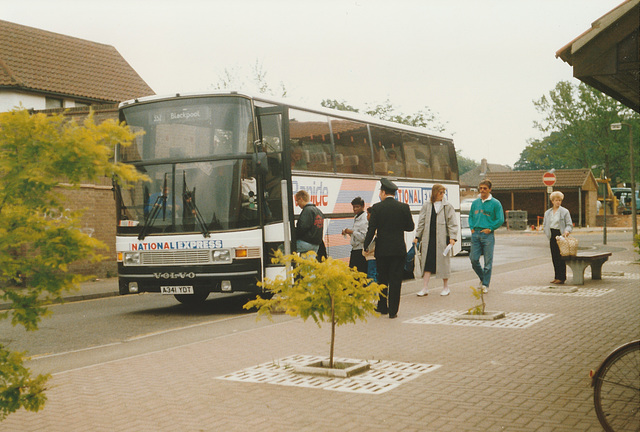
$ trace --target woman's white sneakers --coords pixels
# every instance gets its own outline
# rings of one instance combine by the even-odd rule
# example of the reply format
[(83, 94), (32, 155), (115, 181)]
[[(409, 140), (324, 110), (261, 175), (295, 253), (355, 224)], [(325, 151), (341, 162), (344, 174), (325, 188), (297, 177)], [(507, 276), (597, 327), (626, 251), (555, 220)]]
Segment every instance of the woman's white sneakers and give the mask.
[[(417, 295), (417, 296), (422, 297), (424, 297), (428, 295), (428, 289), (424, 288), (418, 292)], [(444, 289), (443, 289), (440, 294), (442, 296), (448, 296), (450, 293), (450, 289), (448, 288)]]

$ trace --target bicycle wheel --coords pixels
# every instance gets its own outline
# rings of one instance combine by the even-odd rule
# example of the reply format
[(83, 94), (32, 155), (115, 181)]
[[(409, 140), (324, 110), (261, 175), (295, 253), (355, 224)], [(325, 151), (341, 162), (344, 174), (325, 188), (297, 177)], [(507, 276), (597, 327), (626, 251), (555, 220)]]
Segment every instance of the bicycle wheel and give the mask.
[(608, 356), (593, 377), (594, 392), (594, 405), (600, 423), (607, 432), (640, 431), (640, 341), (634, 341), (617, 349)]

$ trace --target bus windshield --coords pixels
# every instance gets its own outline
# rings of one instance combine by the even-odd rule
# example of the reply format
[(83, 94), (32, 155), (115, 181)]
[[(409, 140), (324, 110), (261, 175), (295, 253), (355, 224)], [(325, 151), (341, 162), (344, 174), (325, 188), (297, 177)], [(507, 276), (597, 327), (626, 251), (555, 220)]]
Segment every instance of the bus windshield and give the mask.
[(239, 155), (253, 152), (253, 130), (251, 105), (248, 99), (233, 97), (208, 97), (210, 98), (176, 99), (126, 107), (122, 111), (124, 119), (134, 132), (142, 132), (130, 147), (121, 147), (118, 156), (119, 162), (132, 163), (168, 159), (188, 159), (224, 156), (234, 154)]
[(256, 182), (251, 159), (253, 148), (253, 128), (250, 102), (246, 99), (229, 97), (212, 97), (149, 103), (123, 109), (124, 120), (135, 131), (144, 131), (131, 146), (120, 148), (118, 155), (120, 161), (134, 164), (149, 180), (116, 188), (118, 212), (118, 234), (138, 234), (142, 237), (154, 233), (176, 233), (201, 232), (208, 237), (208, 232), (258, 226), (258, 219)]

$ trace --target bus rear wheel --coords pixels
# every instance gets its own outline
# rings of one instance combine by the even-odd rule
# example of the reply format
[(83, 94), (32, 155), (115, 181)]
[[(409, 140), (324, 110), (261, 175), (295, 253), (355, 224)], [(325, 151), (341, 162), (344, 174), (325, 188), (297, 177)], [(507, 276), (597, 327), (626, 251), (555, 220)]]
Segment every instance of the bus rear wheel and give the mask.
[(203, 304), (210, 292), (196, 292), (193, 294), (178, 294), (174, 295), (177, 301), (185, 305), (190, 306), (195, 306)]

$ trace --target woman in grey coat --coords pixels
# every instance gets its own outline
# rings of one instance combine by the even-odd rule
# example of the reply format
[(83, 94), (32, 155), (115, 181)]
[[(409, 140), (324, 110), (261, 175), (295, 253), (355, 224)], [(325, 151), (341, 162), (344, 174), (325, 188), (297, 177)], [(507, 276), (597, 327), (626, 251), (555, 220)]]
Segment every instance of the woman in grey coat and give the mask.
[(418, 243), (422, 254), (420, 266), (424, 271), (424, 287), (417, 295), (422, 297), (428, 295), (428, 284), (432, 274), (443, 279), (443, 296), (449, 295), (448, 279), (450, 275), (450, 261), (451, 251), (444, 257), (443, 252), (448, 245), (453, 246), (456, 241), (459, 229), (457, 216), (454, 207), (445, 200), (445, 187), (437, 183), (432, 187), (431, 201), (424, 204), (420, 212), (414, 245)]
[(543, 222), (543, 230), (550, 242), (550, 247), (555, 276), (551, 283), (558, 284), (563, 284), (566, 279), (566, 263), (561, 257), (556, 237), (561, 235), (567, 237), (572, 230), (573, 224), (568, 209), (561, 206), (562, 201), (564, 197), (563, 192), (555, 191), (550, 194), (550, 199), (553, 206), (545, 212)]

